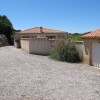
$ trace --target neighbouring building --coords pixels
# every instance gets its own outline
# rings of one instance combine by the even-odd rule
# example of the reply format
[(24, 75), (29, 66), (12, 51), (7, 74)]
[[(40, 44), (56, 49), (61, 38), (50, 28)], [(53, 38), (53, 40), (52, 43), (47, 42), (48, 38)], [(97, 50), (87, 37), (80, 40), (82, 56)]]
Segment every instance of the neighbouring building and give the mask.
[(58, 30), (45, 28), (41, 27), (36, 27), (34, 28), (18, 32), (17, 31), (14, 35), (14, 43), (15, 47), (21, 48), (29, 52), (29, 53), (42, 54), (48, 54), (51, 48), (52, 42), (57, 41), (55, 40), (66, 39), (67, 37), (67, 32), (62, 31)]
[(88, 64), (93, 65), (100, 68), (100, 29), (98, 30), (97, 30), (93, 32), (86, 34), (82, 36), (84, 43), (85, 50), (86, 54), (85, 59), (86, 59)]

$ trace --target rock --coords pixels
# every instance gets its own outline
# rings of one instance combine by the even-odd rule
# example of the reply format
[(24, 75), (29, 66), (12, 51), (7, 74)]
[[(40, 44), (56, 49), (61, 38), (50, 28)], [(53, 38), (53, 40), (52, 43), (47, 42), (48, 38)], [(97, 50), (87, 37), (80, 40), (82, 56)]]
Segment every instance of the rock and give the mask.
[(4, 34), (0, 34), (0, 47), (6, 46), (9, 45), (8, 41), (5, 35)]

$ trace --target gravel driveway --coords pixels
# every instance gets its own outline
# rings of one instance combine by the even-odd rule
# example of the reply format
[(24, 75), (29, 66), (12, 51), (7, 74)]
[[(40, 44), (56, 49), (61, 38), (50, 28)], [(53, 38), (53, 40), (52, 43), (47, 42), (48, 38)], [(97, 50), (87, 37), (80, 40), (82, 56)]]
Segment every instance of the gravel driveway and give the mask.
[(15, 47), (7, 46), (9, 47), (4, 47), (0, 48), (0, 100), (100, 100), (100, 69), (95, 68), (92, 66), (87, 65), (82, 63), (78, 64), (74, 64), (51, 60), (46, 56), (42, 56), (29, 54), (23, 50), (14, 48)]

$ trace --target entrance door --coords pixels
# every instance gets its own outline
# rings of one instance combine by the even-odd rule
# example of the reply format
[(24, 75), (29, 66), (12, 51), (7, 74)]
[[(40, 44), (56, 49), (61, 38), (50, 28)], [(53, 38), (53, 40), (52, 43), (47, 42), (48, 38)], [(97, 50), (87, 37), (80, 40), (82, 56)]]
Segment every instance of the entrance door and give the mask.
[(92, 44), (92, 64), (97, 67), (100, 68), (100, 43), (96, 42)]

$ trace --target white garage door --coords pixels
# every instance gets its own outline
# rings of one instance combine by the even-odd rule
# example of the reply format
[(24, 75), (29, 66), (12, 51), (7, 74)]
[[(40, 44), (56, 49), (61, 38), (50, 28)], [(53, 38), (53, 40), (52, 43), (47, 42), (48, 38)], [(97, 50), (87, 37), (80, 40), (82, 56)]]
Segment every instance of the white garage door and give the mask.
[(100, 68), (100, 43), (96, 42), (92, 44), (92, 64), (97, 67)]

